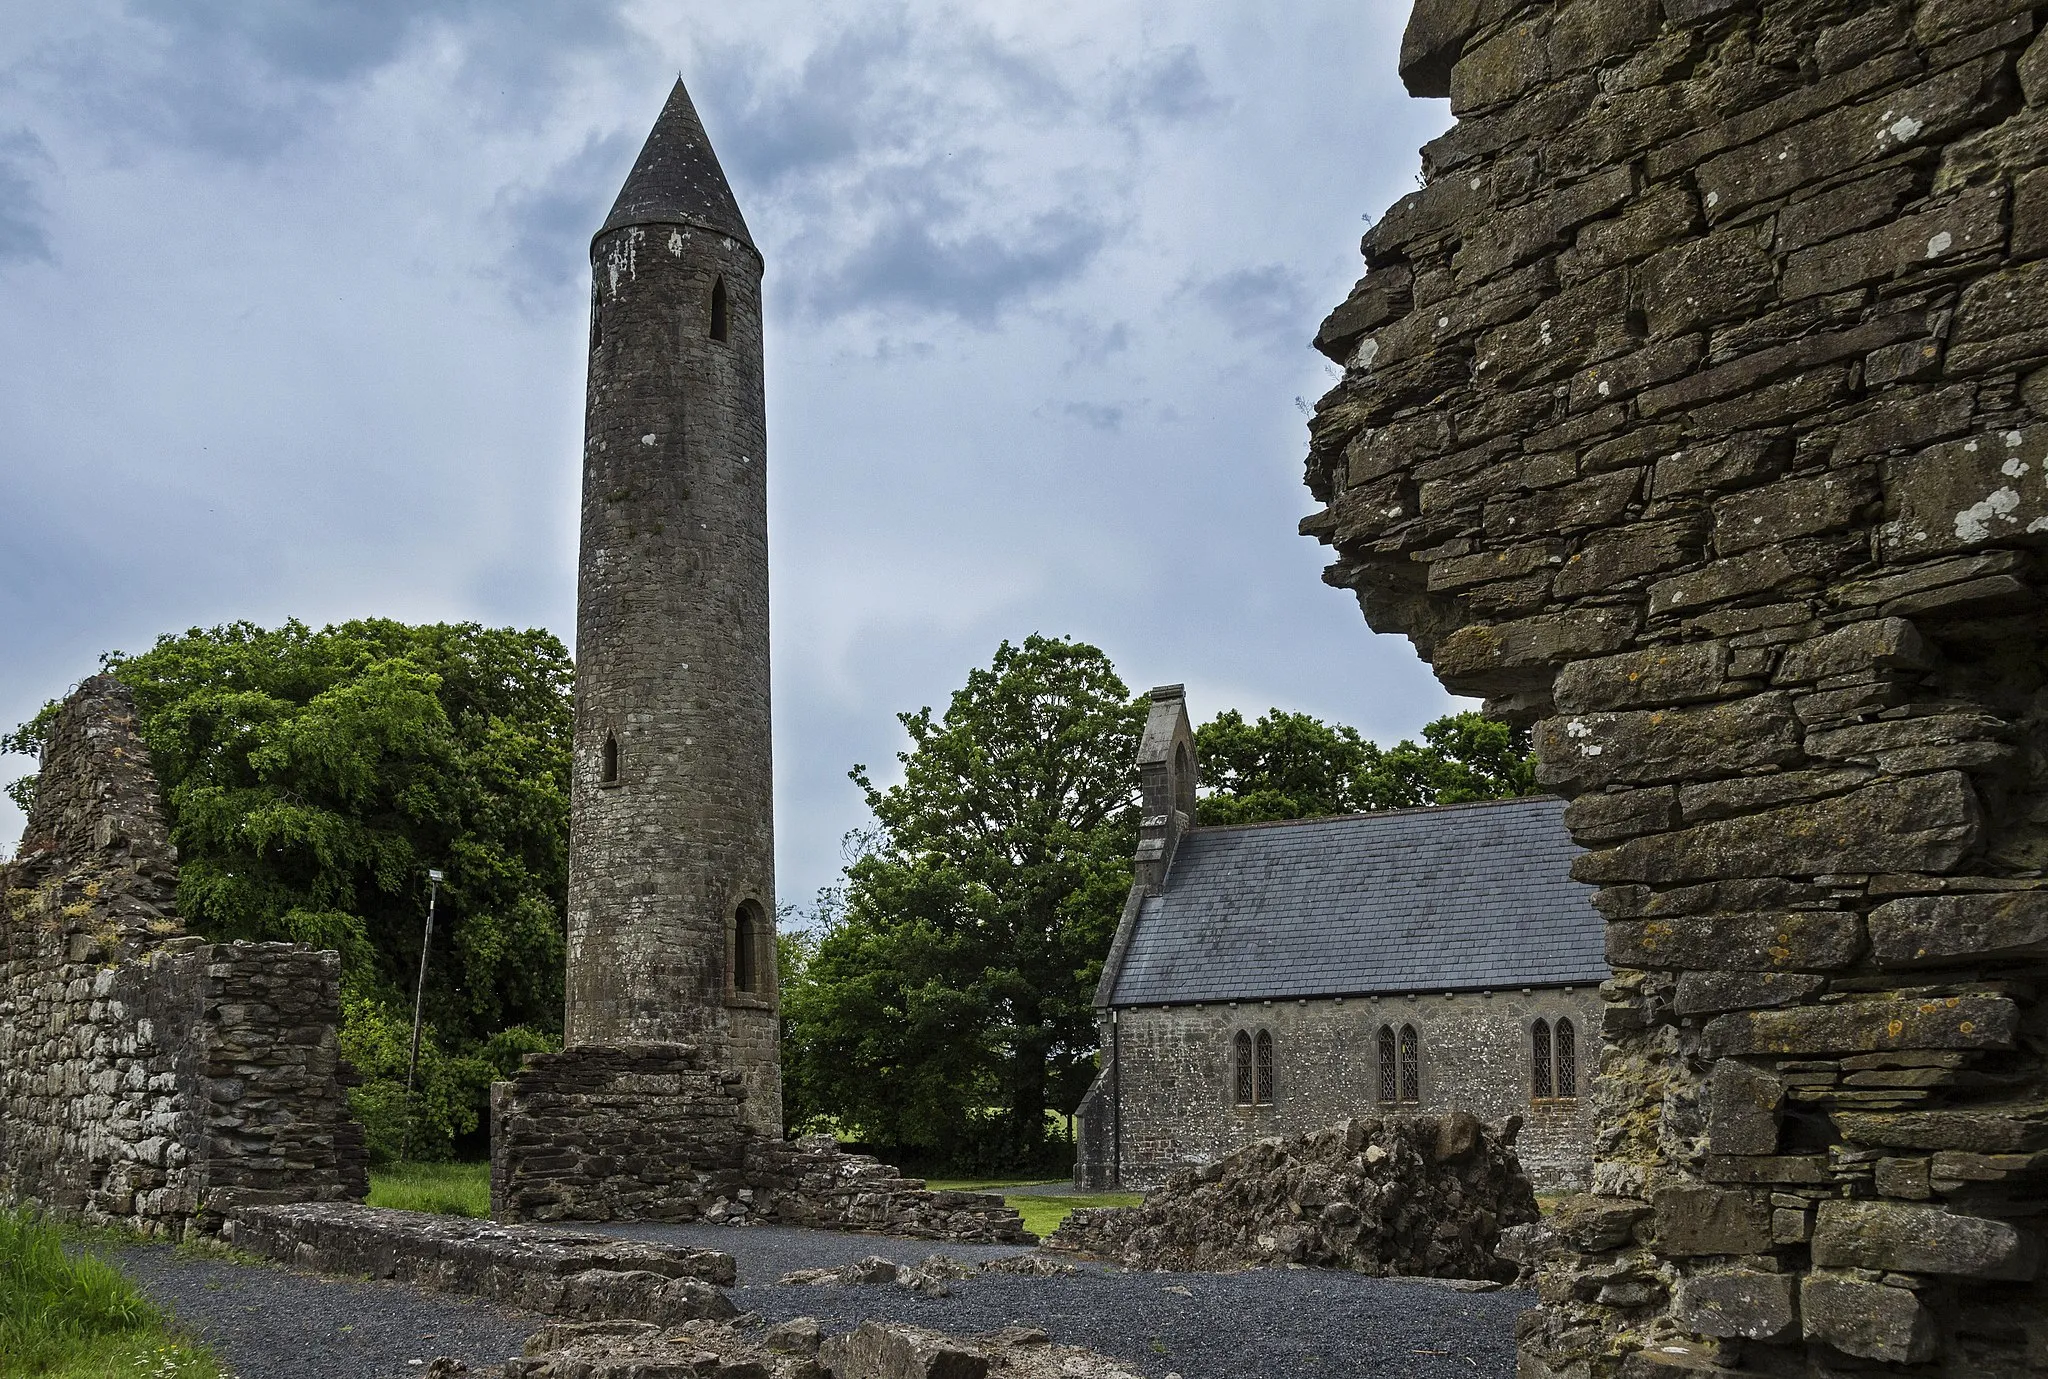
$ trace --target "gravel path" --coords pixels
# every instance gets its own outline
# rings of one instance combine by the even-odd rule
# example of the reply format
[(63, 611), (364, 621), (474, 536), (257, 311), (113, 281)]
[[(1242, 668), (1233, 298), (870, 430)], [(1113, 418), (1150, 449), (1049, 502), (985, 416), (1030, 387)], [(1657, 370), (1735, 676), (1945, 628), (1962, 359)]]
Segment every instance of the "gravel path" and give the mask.
[(283, 1268), (177, 1252), (172, 1246), (138, 1245), (109, 1250), (108, 1258), (205, 1342), (242, 1379), (388, 1379), (420, 1372), (406, 1361), (451, 1354), (472, 1364), (497, 1363), (520, 1353), (524, 1338), (546, 1323), (546, 1318), (445, 1293), (430, 1293), (391, 1283), (342, 1280), (295, 1273)]
[[(773, 1321), (809, 1314), (831, 1329), (849, 1329), (865, 1318), (892, 1319), (964, 1333), (1019, 1323), (1043, 1326), (1056, 1340), (1093, 1347), (1156, 1379), (1278, 1379), (1282, 1376), (1371, 1376), (1375, 1379), (1508, 1379), (1513, 1373), (1513, 1321), (1534, 1299), (1522, 1292), (1465, 1293), (1426, 1281), (1390, 1281), (1312, 1270), (1252, 1271), (1232, 1275), (1124, 1273), (1092, 1265), (1074, 1274), (1044, 1279), (994, 1275), (955, 1281), (949, 1298), (928, 1298), (897, 1287), (778, 1286), (771, 1280), (795, 1268), (831, 1266), (874, 1253), (910, 1263), (933, 1251), (931, 1243), (787, 1228), (635, 1225), (608, 1228), (622, 1236), (709, 1245), (734, 1253), (741, 1273), (734, 1302)], [(419, 1372), (406, 1362), (450, 1353), (476, 1366), (517, 1354), (525, 1336), (545, 1321), (529, 1314), (390, 1284), (328, 1279), (201, 1256), (180, 1256), (169, 1247), (135, 1246), (113, 1251), (113, 1260), (211, 1345), (242, 1379), (386, 1379)], [(944, 1253), (980, 1260), (1023, 1252), (1013, 1247), (950, 1247)]]

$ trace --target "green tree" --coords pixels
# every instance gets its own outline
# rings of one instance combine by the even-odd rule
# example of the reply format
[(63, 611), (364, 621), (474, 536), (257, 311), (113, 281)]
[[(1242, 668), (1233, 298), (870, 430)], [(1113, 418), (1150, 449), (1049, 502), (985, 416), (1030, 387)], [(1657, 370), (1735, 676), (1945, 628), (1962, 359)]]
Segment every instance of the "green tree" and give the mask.
[(784, 991), (786, 1091), (794, 1123), (830, 1124), (878, 1143), (911, 1148), (963, 1167), (1041, 1167), (1057, 1149), (1049, 1143), (1047, 1111), (1070, 1113), (1094, 1075), (1091, 997), (1126, 893), (1136, 828), (1134, 758), (1144, 715), (1101, 650), (1074, 641), (1035, 636), (999, 647), (990, 666), (973, 671), (940, 720), (928, 708), (898, 716), (911, 740), (903, 783), (879, 790), (859, 765), (853, 771), (879, 826), (847, 870), (842, 910), (832, 913)]
[(1528, 735), (1472, 711), (1443, 717), (1424, 727), (1421, 744), (1409, 739), (1385, 750), (1347, 726), (1326, 724), (1310, 715), (1273, 710), (1251, 724), (1235, 711), (1225, 711), (1196, 731), (1203, 790), (1198, 809), (1202, 824), (1247, 823), (1511, 797), (1533, 793), (1536, 788)]
[[(340, 950), (345, 977), (343, 1049), (368, 1080), (351, 1095), (379, 1154), (391, 1153), (403, 1131), (402, 1083), (430, 866), (445, 869), (427, 975), (422, 1067), (428, 1083), (415, 1149), (439, 1154), (479, 1127), (487, 1082), (515, 1067), (520, 1053), (558, 1041), (562, 1006), (572, 662), (549, 632), (365, 620), (314, 631), (295, 621), (272, 631), (244, 623), (162, 637), (147, 653), (104, 657), (105, 667), (133, 690), (181, 859), (178, 905), (185, 925), (210, 939), (291, 940)], [(5, 739), (10, 750), (37, 752), (55, 705)], [(26, 803), (33, 778), (15, 792)]]

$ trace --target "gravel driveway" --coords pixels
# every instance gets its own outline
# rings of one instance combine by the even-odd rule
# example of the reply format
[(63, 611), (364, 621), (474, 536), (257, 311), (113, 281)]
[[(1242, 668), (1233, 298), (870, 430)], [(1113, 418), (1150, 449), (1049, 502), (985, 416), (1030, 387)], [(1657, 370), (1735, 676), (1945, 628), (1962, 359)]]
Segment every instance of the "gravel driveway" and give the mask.
[[(712, 1245), (735, 1254), (741, 1279), (733, 1301), (774, 1321), (809, 1314), (831, 1329), (849, 1329), (865, 1318), (885, 1318), (966, 1333), (1020, 1322), (1044, 1327), (1056, 1340), (1093, 1347), (1156, 1379), (1272, 1379), (1296, 1375), (1508, 1379), (1513, 1373), (1513, 1325), (1534, 1296), (1523, 1292), (1466, 1293), (1425, 1281), (1391, 1281), (1313, 1270), (1254, 1271), (1228, 1275), (1127, 1273), (1096, 1267), (1052, 1279), (994, 1275), (956, 1281), (948, 1298), (928, 1298), (894, 1286), (829, 1288), (777, 1285), (771, 1280), (795, 1268), (835, 1265), (873, 1253), (910, 1263), (933, 1251), (929, 1243), (788, 1228), (644, 1225), (613, 1227), (619, 1235)], [(169, 1247), (135, 1246), (113, 1251), (112, 1259), (210, 1344), (243, 1379), (388, 1379), (419, 1371), (406, 1363), (448, 1353), (480, 1365), (512, 1356), (544, 1318), (391, 1284), (319, 1278), (274, 1267), (179, 1255)], [(980, 1259), (1023, 1252), (1013, 1247), (952, 1247), (954, 1257)]]

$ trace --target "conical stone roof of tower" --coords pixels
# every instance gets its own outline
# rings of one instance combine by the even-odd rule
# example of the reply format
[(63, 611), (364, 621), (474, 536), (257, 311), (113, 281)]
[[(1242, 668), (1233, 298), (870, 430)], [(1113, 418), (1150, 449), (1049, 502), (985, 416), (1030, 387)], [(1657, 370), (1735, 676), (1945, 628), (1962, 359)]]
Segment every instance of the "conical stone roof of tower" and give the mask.
[(624, 227), (651, 224), (686, 224), (722, 233), (753, 246), (753, 241), (702, 124), (682, 81), (678, 79), (598, 235)]

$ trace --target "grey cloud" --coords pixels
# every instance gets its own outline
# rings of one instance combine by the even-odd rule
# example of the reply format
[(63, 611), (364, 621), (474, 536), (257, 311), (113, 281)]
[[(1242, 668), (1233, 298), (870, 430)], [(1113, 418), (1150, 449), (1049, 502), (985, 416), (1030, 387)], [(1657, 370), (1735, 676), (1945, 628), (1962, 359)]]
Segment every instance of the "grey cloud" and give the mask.
[(1229, 103), (1215, 94), (1194, 47), (1184, 45), (1160, 52), (1145, 64), (1131, 71), (1115, 104), (1115, 113), (1123, 118), (1146, 117), (1165, 122), (1183, 122), (1223, 111)]
[(1125, 414), (1125, 408), (1119, 405), (1079, 402), (1069, 402), (1062, 408), (1064, 413), (1081, 421), (1098, 430), (1112, 432), (1120, 430)]
[(43, 223), (43, 206), (31, 169), (32, 164), (48, 165), (48, 157), (40, 141), (26, 129), (0, 137), (0, 263), (29, 260), (51, 261), (51, 247)]
[(1234, 271), (1200, 283), (1193, 289), (1196, 296), (1225, 320), (1234, 335), (1240, 339), (1263, 338), (1278, 342), (1305, 341), (1314, 334), (1316, 310), (1310, 291), (1297, 273), (1281, 265), (1273, 264)]
[(581, 291), (588, 277), (588, 244), (638, 151), (638, 141), (621, 131), (604, 137), (592, 135), (579, 152), (553, 169), (540, 184), (504, 188), (497, 195), (493, 218), (508, 241), (502, 259), (504, 276), (516, 301), (525, 306), (547, 308), (565, 291)]
[[(1087, 269), (1108, 238), (1107, 225), (1069, 208), (1038, 215), (1007, 237), (983, 230), (948, 235), (937, 230), (923, 208), (914, 203), (899, 206), (814, 292), (814, 306), (828, 314), (875, 304), (898, 304), (949, 313), (974, 324), (989, 325), (1015, 300), (1074, 278)], [(958, 226), (957, 216), (938, 222), (941, 229)]]
[(731, 176), (768, 188), (792, 176), (900, 141), (891, 135), (888, 118), (875, 110), (881, 68), (907, 57), (911, 31), (898, 15), (861, 29), (844, 31), (808, 56), (800, 68), (779, 78), (766, 77), (757, 53), (740, 49), (714, 50), (690, 84), (705, 106), (728, 113), (711, 133)]

